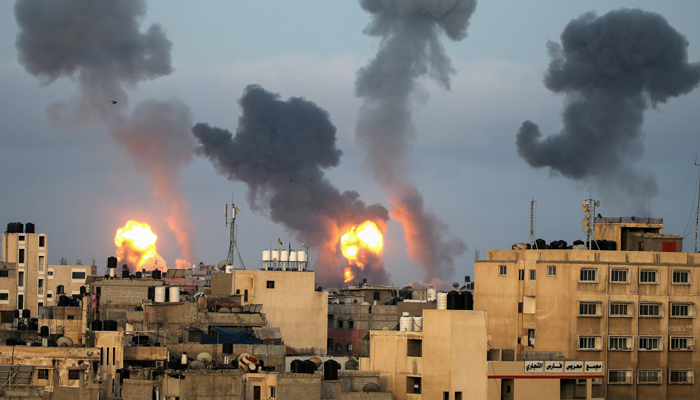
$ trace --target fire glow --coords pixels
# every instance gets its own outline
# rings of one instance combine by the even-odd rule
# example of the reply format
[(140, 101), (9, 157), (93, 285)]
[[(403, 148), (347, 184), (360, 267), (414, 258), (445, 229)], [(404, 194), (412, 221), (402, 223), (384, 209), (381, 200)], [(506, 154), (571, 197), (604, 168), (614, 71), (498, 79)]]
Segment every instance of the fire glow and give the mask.
[(157, 236), (152, 232), (151, 228), (148, 224), (130, 220), (126, 224), (123, 228), (118, 228), (115, 236), (115, 243), (117, 247), (117, 256), (119, 264), (127, 264), (132, 269), (139, 270), (143, 268), (151, 269), (156, 265), (151, 265), (151, 262), (156, 262), (159, 257), (156, 249), (156, 245)]
[[(363, 270), (367, 262), (368, 258), (375, 259), (380, 256), (383, 246), (383, 239), (382, 234), (375, 223), (367, 221), (362, 224), (351, 228), (342, 236), (340, 241), (342, 254), (349, 263), (356, 265)], [(344, 271), (344, 282), (352, 281), (355, 277), (350, 267), (346, 267)]]

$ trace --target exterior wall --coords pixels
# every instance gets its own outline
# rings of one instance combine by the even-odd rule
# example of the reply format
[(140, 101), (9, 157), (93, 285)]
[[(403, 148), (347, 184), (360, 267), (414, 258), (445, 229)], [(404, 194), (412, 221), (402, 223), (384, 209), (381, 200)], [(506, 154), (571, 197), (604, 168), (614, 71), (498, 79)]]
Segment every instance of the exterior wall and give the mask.
[[(169, 399), (178, 397), (181, 400), (215, 400), (224, 398), (234, 400), (241, 400), (244, 398), (243, 393), (243, 384), (241, 375), (239, 371), (223, 370), (215, 371), (201, 370), (199, 371), (188, 371), (179, 376), (162, 375), (163, 379), (161, 385), (161, 398)], [(123, 398), (128, 399), (125, 395)]]
[[(476, 261), (475, 309), (488, 311), (489, 346), (498, 349), (516, 349), (519, 353), (518, 338), (522, 338), (523, 351), (562, 351), (565, 357), (585, 361), (603, 361), (606, 368), (606, 378), (602, 385), (593, 385), (593, 397), (650, 399), (655, 398), (675, 398), (676, 392), (696, 397), (700, 395), (700, 383), (687, 385), (669, 384), (669, 371), (676, 369), (691, 369), (700, 364), (700, 353), (694, 349), (670, 349), (671, 337), (686, 337), (700, 340), (700, 324), (695, 323), (696, 318), (672, 317), (671, 303), (684, 303), (694, 305), (696, 316), (700, 305), (700, 254), (643, 252), (570, 250), (489, 250), (487, 260)], [(632, 370), (632, 381), (628, 384), (607, 384), (608, 370)], [(662, 384), (638, 384), (638, 371), (647, 369), (661, 370)], [(639, 350), (639, 336), (658, 336), (663, 344), (660, 351)], [(660, 318), (640, 316), (640, 303), (658, 303), (662, 310)], [(629, 350), (610, 350), (610, 336), (625, 336), (632, 346)], [(581, 336), (598, 338), (601, 344), (592, 350), (579, 350), (579, 340)], [(618, 304), (626, 303), (631, 315), (623, 317), (610, 316), (611, 303)], [(594, 316), (579, 315), (580, 302), (597, 304), (598, 314)], [(597, 278), (596, 282), (580, 282), (581, 268), (595, 268)], [(672, 283), (673, 271), (689, 271), (689, 284)], [(655, 270), (658, 278), (656, 283), (640, 283), (642, 270)], [(627, 270), (627, 281), (623, 283), (612, 282), (612, 271)], [(534, 333), (534, 344), (526, 340), (531, 329)], [(550, 266), (556, 267), (556, 276), (548, 276)], [(506, 275), (500, 276), (501, 266), (506, 266)], [(524, 280), (519, 280), (519, 270), (524, 270)], [(535, 271), (535, 280), (530, 280), (530, 269)], [(524, 305), (519, 313), (519, 302)]]
[(12, 263), (0, 262), (0, 270), (4, 276), (0, 276), (0, 303), (0, 323), (1, 323), (8, 327), (12, 325), (13, 319), (13, 312), (17, 307), (17, 299), (16, 264)]
[[(239, 292), (243, 295), (242, 304), (263, 304), (262, 310), (271, 326), (279, 327), (285, 344), (301, 352), (324, 353), (327, 345), (327, 331), (328, 297), (327, 292), (320, 292), (315, 290), (315, 274), (309, 271), (235, 270), (229, 274), (220, 273), (212, 275), (212, 294), (235, 294)], [(275, 287), (268, 288), (268, 281)], [(248, 293), (247, 301), (245, 297), (246, 289)]]
[(322, 373), (318, 372), (314, 374), (290, 373), (278, 374), (277, 378), (278, 398), (288, 400), (296, 400), (321, 399), (321, 385)]
[(74, 369), (84, 369), (93, 362), (99, 362), (99, 350), (94, 348), (37, 347), (17, 346), (0, 346), (0, 365), (26, 365), (35, 366), (36, 370), (43, 369), (48, 370), (48, 379), (39, 379), (36, 372), (33, 379), (33, 386), (41, 386), (50, 391), (54, 384), (52, 383), (54, 371), (58, 371), (60, 386), (71, 387), (79, 387), (79, 379), (69, 379), (69, 370)]

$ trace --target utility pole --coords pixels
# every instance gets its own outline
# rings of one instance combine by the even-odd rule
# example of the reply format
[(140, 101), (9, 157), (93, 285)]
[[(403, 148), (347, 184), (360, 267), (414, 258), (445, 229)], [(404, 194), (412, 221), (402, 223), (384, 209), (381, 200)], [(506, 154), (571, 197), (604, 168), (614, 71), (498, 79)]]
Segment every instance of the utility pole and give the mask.
[[(698, 223), (700, 220), (700, 179), (699, 177), (698, 192), (698, 202), (696, 214), (696, 222), (695, 243), (695, 253), (699, 252), (698, 251)], [(697, 162), (697, 155), (696, 158), (694, 165), (696, 166), (700, 166)]]
[(528, 238), (528, 242), (530, 245), (530, 249), (534, 249), (535, 247), (535, 212), (536, 202), (533, 197), (531, 202), (530, 229), (530, 234)]

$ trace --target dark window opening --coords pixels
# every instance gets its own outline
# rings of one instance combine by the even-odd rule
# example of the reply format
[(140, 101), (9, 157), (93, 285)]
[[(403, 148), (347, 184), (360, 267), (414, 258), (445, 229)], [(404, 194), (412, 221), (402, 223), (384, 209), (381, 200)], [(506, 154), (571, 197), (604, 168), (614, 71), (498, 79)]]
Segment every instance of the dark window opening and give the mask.
[(56, 288), (56, 292), (59, 296), (60, 295), (64, 294), (64, 286), (62, 285), (58, 285)]
[(85, 279), (86, 275), (86, 273), (84, 272), (72, 272), (72, 279)]
[(48, 369), (38, 369), (37, 372), (37, 379), (47, 380), (48, 378)]
[(18, 299), (17, 303), (18, 305), (18, 309), (24, 309), (24, 296), (22, 295), (18, 295)]
[(68, 379), (71, 380), (78, 380), (80, 371), (78, 370), (69, 370)]
[(327, 341), (327, 349), (329, 352), (333, 351), (333, 340), (332, 338), (328, 338)]
[(449, 392), (443, 392), (443, 400), (449, 400), (450, 396), (449, 397)]
[(45, 236), (39, 236), (39, 247), (45, 247)]
[(0, 270), (0, 277), (9, 277), (9, 271), (7, 270)]
[(244, 291), (244, 302), (248, 302), (248, 291), (246, 288)]
[(338, 324), (338, 328), (341, 329), (343, 328), (343, 320), (339, 319), (337, 322)]
[(276, 288), (275, 287), (275, 282), (273, 281), (267, 281), (267, 288), (272, 289)]
[(525, 271), (521, 269), (520, 271), (519, 269), (519, 281), (524, 281)]
[(347, 329), (350, 330), (354, 329), (354, 321), (350, 320), (348, 320), (347, 323)]
[(22, 264), (23, 263), (25, 262), (25, 249), (19, 249), (18, 256), (18, 263)]
[(337, 343), (335, 347), (335, 351), (338, 352), (342, 352), (342, 345), (339, 343)]
[(0, 293), (0, 300), (6, 301), (9, 300), (9, 294), (7, 293)]
[(407, 342), (407, 356), (410, 357), (422, 357), (422, 340), (416, 339), (408, 339)]
[(18, 241), (25, 241), (25, 236), (23, 235), (18, 235)]
[(419, 377), (407, 377), (407, 388), (406, 392), (408, 393), (417, 394), (421, 394), (421, 378)]
[(380, 292), (378, 291), (374, 291), (373, 298), (374, 300), (379, 301), (380, 299)]

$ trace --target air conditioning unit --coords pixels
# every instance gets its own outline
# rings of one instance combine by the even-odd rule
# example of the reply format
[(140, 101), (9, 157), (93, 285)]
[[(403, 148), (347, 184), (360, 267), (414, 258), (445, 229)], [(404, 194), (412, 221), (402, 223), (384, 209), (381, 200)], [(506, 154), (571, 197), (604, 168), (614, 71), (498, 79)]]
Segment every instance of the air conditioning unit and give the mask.
[(688, 345), (687, 348), (687, 350), (692, 351), (696, 350), (695, 349), (695, 346), (693, 345)]
[(158, 368), (164, 368), (165, 364), (165, 362), (163, 361), (156, 361), (155, 363), (155, 367)]

